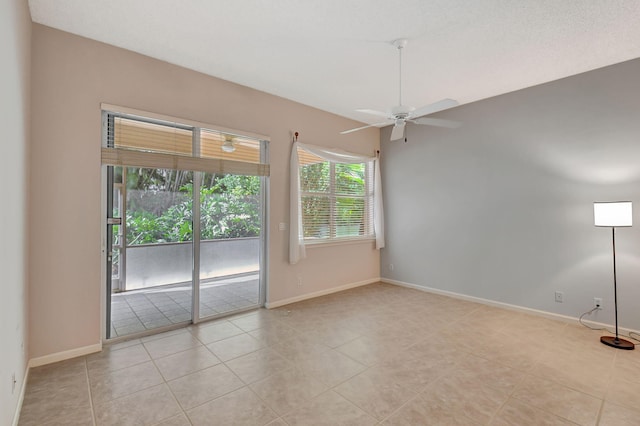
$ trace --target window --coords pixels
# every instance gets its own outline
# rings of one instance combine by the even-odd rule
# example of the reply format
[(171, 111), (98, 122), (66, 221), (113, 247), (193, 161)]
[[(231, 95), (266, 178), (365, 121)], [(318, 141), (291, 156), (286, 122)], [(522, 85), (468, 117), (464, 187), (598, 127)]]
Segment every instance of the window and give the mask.
[(381, 182), (379, 168), (379, 162), (377, 158), (295, 142), (292, 150), (291, 161), (290, 215), (291, 219), (290, 236), (290, 263), (297, 263), (299, 259), (306, 257), (305, 245), (332, 242), (375, 239), (377, 248), (384, 247)]
[(116, 166), (130, 166), (213, 173), (264, 176), (269, 176), (269, 165), (261, 163), (261, 143), (259, 138), (206, 128), (199, 123), (178, 123), (167, 119), (144, 117), (135, 113), (105, 111), (103, 123), (106, 145), (102, 149), (102, 163)]
[(307, 164), (300, 164), (301, 202), (304, 240), (309, 243), (337, 239), (374, 238), (373, 223), (373, 166), (372, 162), (368, 162), (349, 164), (326, 161), (321, 158), (305, 154), (304, 159)]

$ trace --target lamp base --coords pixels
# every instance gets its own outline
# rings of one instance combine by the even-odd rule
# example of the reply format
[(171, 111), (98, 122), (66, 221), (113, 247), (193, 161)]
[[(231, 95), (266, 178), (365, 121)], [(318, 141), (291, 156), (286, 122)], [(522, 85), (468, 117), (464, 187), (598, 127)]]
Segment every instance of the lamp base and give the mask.
[(635, 347), (634, 343), (623, 339), (617, 338), (614, 336), (602, 336), (600, 340), (603, 344), (619, 349), (628, 350), (633, 350)]

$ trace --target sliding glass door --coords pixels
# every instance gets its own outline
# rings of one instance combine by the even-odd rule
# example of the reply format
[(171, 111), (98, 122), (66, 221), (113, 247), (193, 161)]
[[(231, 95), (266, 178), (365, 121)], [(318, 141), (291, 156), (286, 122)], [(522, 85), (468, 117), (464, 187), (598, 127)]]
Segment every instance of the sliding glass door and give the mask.
[(260, 259), (262, 226), (261, 179), (256, 176), (204, 174), (200, 191), (200, 234), (199, 317), (204, 318), (258, 305), (260, 297)]
[[(194, 170), (160, 167), (140, 167), (125, 164), (106, 166), (106, 204), (107, 322), (106, 339), (135, 335), (262, 306), (264, 281), (262, 270), (266, 240), (264, 232), (266, 177), (255, 174), (208, 172), (195, 165)], [(177, 139), (185, 152), (188, 141), (193, 141), (193, 151), (206, 160), (227, 157), (238, 170), (251, 170), (266, 162), (266, 141), (228, 135), (205, 129), (180, 127), (178, 138), (168, 135), (176, 133), (176, 128), (160, 123), (106, 115), (113, 130), (111, 146), (138, 144), (146, 149), (162, 143), (162, 150)], [(155, 161), (152, 153), (138, 150), (129, 162), (149, 164)], [(120, 155), (130, 155), (129, 149), (115, 152)], [(119, 140), (118, 129), (124, 134)]]
[(112, 250), (112, 269), (110, 300), (111, 304), (110, 337), (122, 336), (189, 321), (192, 317), (192, 273), (193, 267), (192, 196), (189, 191), (193, 184), (193, 172), (183, 172), (174, 170), (127, 167), (115, 167), (111, 175), (121, 181), (113, 185), (113, 198), (121, 200), (114, 204), (111, 217), (118, 217), (118, 225), (111, 233), (112, 244), (117, 250)]

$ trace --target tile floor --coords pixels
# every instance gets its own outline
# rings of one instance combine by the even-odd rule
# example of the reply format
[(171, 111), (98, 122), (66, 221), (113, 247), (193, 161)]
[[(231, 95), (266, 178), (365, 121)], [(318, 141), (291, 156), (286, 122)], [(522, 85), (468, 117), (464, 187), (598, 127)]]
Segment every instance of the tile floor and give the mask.
[(102, 352), (31, 370), (19, 425), (468, 425), (640, 425), (640, 350), (620, 351), (600, 344), (599, 333), (583, 327), (394, 286), (378, 283), (272, 310), (259, 310), (167, 333), (108, 346)]
[[(118, 337), (179, 323), (191, 320), (192, 289), (190, 285), (180, 284), (174, 284), (113, 294), (112, 303), (111, 337)], [(200, 317), (206, 317), (239, 310), (258, 305), (259, 299), (259, 286), (258, 275), (253, 274), (246, 276), (219, 279), (201, 284), (200, 297)]]

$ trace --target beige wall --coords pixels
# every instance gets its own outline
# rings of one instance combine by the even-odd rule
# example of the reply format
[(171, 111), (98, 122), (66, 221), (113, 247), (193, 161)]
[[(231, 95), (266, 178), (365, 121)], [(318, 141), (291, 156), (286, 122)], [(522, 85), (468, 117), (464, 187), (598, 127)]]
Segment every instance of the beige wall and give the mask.
[[(27, 212), (27, 165), (29, 150), (30, 57), (31, 21), (26, 1), (20, 0), (0, 1), (0, 56), (3, 60), (0, 70), (0, 124), (3, 134), (0, 144), (0, 158), (4, 161), (0, 170), (0, 223), (2, 227), (2, 237), (0, 241), (0, 350), (0, 425), (12, 425), (24, 379), (27, 365), (28, 293), (26, 220)], [(11, 376), (15, 374), (16, 385), (14, 389)]]
[[(209, 123), (270, 136), (271, 173), (269, 271), (269, 301), (273, 302), (348, 284), (377, 278), (379, 274), (379, 254), (370, 243), (309, 249), (308, 258), (293, 267), (287, 263), (288, 244), (287, 233), (278, 230), (278, 222), (288, 222), (288, 165), (291, 143), (290, 131), (297, 130), (304, 142), (341, 148), (371, 155), (379, 144), (379, 129), (370, 129), (345, 136), (339, 135), (339, 131), (358, 124), (349, 120), (277, 97), (191, 71), (127, 51), (38, 25), (33, 26), (33, 153), (31, 167), (32, 188), (30, 225), (31, 229), (31, 357), (38, 357), (98, 343), (100, 339), (101, 245), (101, 173), (100, 160), (101, 126), (100, 106), (102, 102)], [(298, 286), (299, 275), (304, 285)], [(261, 72), (258, 63), (254, 72)]]

